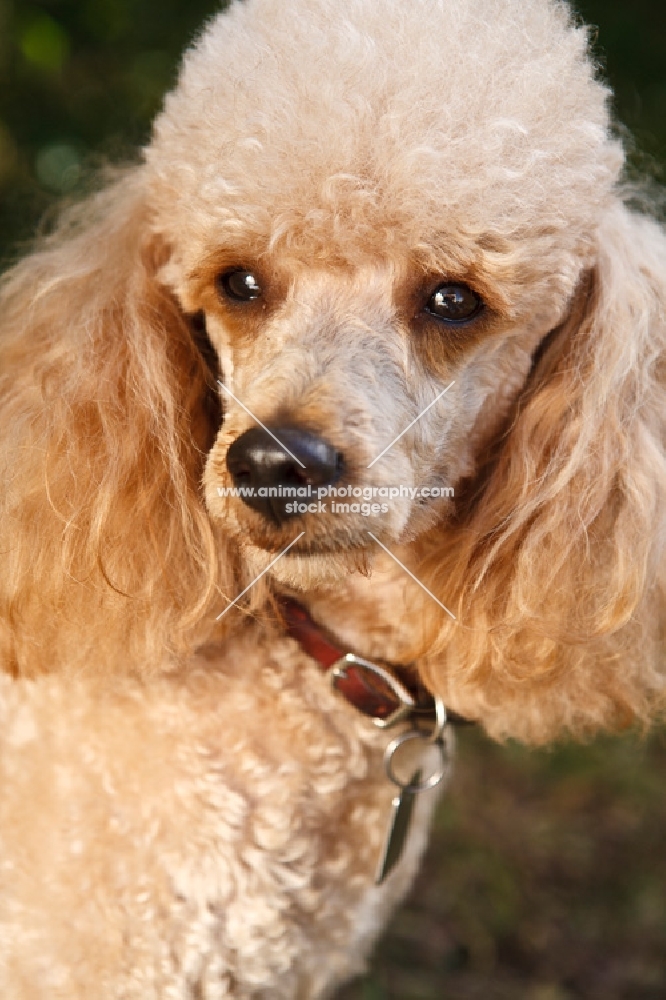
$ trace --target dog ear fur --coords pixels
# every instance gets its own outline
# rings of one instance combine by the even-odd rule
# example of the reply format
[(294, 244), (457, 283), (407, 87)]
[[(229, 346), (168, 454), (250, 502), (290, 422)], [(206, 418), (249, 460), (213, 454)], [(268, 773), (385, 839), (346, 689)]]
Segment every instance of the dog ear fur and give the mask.
[(0, 597), (0, 658), (18, 674), (32, 674), (67, 664), (72, 669), (160, 665), (183, 646), (215, 590), (219, 560), (198, 486), (212, 432), (211, 375), (194, 342), (192, 330), (174, 299), (154, 277), (168, 250), (150, 232), (140, 167), (119, 176), (109, 187), (65, 215), (55, 232), (4, 278), (0, 291), (2, 399), (0, 417), (4, 437), (0, 473), (4, 517), (0, 525), (0, 546), (4, 563)]
[(444, 524), (422, 544), (420, 577), (448, 607), (457, 607), (457, 623), (444, 616), (429, 621), (423, 670), (427, 683), (461, 713), (482, 718), (491, 734), (544, 742), (566, 730), (578, 736), (651, 718), (664, 707), (664, 647), (663, 622), (666, 472), (664, 399), (666, 326), (666, 235), (655, 222), (617, 203), (608, 213), (597, 232), (596, 266), (574, 299), (568, 321), (550, 338), (490, 464), (451, 524)]

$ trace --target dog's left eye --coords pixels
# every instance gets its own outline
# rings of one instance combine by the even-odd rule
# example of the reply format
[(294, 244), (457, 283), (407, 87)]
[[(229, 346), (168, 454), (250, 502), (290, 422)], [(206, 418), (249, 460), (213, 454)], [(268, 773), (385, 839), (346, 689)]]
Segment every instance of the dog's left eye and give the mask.
[(426, 303), (426, 311), (437, 319), (450, 324), (463, 324), (469, 322), (478, 316), (484, 307), (484, 302), (475, 292), (466, 285), (461, 283), (444, 283), (437, 288)]
[(261, 296), (262, 290), (258, 280), (252, 272), (242, 269), (233, 269), (220, 275), (217, 280), (218, 287), (225, 296), (239, 302), (247, 302), (255, 300)]

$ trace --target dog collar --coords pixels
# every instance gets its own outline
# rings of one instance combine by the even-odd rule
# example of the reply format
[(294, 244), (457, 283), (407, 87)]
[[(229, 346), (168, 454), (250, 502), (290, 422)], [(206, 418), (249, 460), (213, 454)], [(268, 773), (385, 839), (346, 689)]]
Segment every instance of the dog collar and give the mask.
[[(384, 751), (384, 767), (387, 778), (395, 787), (387, 828), (375, 875), (375, 885), (381, 885), (399, 862), (409, 833), (416, 796), (437, 786), (450, 771), (451, 738), (447, 733), (448, 722), (461, 723), (468, 721), (446, 710), (441, 700), (432, 696), (418, 681), (414, 666), (407, 667), (386, 662), (377, 663), (344, 651), (334, 637), (314, 621), (306, 609), (291, 598), (279, 598), (278, 607), (287, 633), (330, 676), (332, 687), (354, 708), (381, 728), (387, 728), (401, 721), (408, 721), (408, 727), (390, 742)], [(394, 762), (404, 744), (415, 740), (437, 752), (437, 764), (424, 772), (425, 761), (402, 775)]]
[[(440, 724), (442, 709), (430, 693), (418, 680), (414, 666), (397, 665), (386, 661), (374, 662), (345, 650), (326, 629), (315, 622), (304, 607), (291, 598), (280, 598), (278, 606), (287, 634), (298, 642), (304, 652), (317, 662), (323, 671), (330, 675), (332, 688), (360, 713), (372, 719), (379, 728), (388, 728), (408, 718), (420, 719), (424, 721), (435, 720)], [(445, 712), (445, 721), (463, 723), (468, 721), (453, 713)]]

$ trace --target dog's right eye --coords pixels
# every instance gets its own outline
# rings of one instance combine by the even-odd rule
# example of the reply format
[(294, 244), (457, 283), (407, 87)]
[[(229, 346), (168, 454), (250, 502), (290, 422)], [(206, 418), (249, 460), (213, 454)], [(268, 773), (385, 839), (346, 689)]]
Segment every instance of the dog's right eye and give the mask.
[(240, 269), (235, 269), (222, 273), (217, 280), (217, 287), (224, 296), (238, 302), (247, 302), (255, 300), (261, 296), (262, 290), (254, 274), (248, 270)]
[(484, 304), (480, 296), (465, 284), (452, 282), (448, 282), (440, 285), (432, 294), (426, 305), (426, 312), (448, 325), (455, 326), (461, 326), (473, 321), (483, 310)]

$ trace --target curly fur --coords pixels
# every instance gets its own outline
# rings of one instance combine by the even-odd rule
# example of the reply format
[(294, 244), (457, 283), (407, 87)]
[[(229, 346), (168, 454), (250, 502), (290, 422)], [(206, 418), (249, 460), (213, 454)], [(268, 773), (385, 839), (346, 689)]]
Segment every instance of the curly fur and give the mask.
[[(381, 890), (370, 884), (391, 791), (380, 770), (385, 738), (329, 692), (316, 667), (282, 634), (271, 610), (274, 594), (295, 592), (317, 618), (365, 655), (416, 663), (424, 682), (454, 710), (479, 721), (491, 735), (537, 742), (651, 721), (664, 707), (664, 644), (666, 237), (657, 222), (629, 207), (622, 145), (609, 124), (608, 95), (589, 56), (587, 34), (559, 0), (349, 0), (341, 10), (322, 0), (246, 0), (212, 21), (188, 53), (141, 163), (111, 177), (101, 192), (64, 214), (58, 228), (4, 278), (0, 293), (0, 497), (0, 651), (3, 667), (1, 983), (11, 997), (243, 997), (317, 997), (355, 970), (416, 868), (433, 802), (425, 802), (405, 861)], [(386, 516), (303, 517), (278, 528), (218, 488), (230, 484), (226, 451), (253, 419), (216, 389), (217, 366), (226, 385), (262, 421), (306, 425), (344, 453), (351, 480), (361, 486), (441, 484), (456, 488), (456, 500), (395, 502)], [(465, 282), (483, 297), (487, 309), (467, 328), (445, 329), (422, 312), (429, 293), (443, 279)], [(257, 273), (265, 294), (249, 306), (225, 302), (214, 279), (231, 265)], [(219, 624), (215, 618), (302, 529), (306, 536)], [(368, 528), (457, 616), (455, 621), (369, 539)], [(413, 420), (413, 426), (376, 464), (368, 465)], [(451, 380), (452, 390), (415, 420)]]

